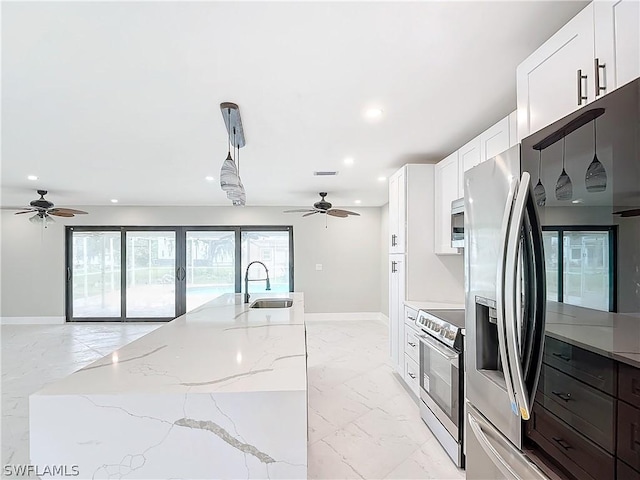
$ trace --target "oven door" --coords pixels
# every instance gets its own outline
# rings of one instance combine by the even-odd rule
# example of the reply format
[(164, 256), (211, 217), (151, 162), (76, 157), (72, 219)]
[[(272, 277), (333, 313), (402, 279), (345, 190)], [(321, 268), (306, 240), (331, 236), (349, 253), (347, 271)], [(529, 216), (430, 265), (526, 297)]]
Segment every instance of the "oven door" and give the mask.
[(460, 362), (461, 354), (427, 335), (421, 335), (420, 340), (420, 398), (430, 409), (438, 419), (454, 438), (459, 438), (460, 400)]

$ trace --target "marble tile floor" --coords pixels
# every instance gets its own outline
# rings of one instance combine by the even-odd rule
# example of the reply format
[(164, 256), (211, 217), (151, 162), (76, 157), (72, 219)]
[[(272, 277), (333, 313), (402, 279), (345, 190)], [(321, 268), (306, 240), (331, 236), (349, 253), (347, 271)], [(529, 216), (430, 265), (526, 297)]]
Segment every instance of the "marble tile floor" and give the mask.
[[(463, 479), (465, 472), (456, 468), (420, 418), (418, 406), (393, 373), (388, 360), (388, 328), (382, 322), (349, 320), (308, 323), (309, 432), (308, 455), (308, 478), (316, 479)], [(153, 330), (162, 324), (91, 324), (1, 326), (2, 392), (2, 465), (28, 463), (28, 396), (46, 384), (68, 374)]]

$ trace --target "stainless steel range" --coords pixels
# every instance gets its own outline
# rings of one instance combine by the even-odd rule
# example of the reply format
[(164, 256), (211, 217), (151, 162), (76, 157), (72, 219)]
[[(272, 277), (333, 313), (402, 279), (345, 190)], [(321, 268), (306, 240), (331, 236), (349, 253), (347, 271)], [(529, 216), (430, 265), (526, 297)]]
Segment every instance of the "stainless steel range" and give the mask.
[(425, 334), (420, 336), (420, 410), (422, 419), (429, 427), (458, 468), (464, 466), (463, 443), (463, 383), (464, 366), (463, 343), (465, 313), (464, 309), (454, 310), (437, 310), (420, 310), (416, 319), (416, 325)]

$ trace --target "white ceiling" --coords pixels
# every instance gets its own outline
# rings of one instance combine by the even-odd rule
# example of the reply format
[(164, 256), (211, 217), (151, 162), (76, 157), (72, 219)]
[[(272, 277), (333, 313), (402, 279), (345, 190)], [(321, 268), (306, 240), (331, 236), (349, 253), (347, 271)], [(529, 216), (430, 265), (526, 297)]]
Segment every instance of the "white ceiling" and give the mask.
[[(60, 206), (109, 204), (114, 197), (123, 205), (230, 205), (216, 180), (227, 151), (226, 131), (218, 105), (229, 100), (239, 104), (247, 142), (240, 155), (240, 171), (247, 193), (247, 205), (311, 205), (324, 190), (335, 206), (378, 206), (387, 202), (387, 184), (378, 180), (408, 162), (436, 162), (515, 109), (515, 67), (584, 6), (585, 2), (475, 2), (134, 2), (2, 2), (2, 204), (21, 207), (36, 197), (35, 188), (49, 189), (48, 199)], [(364, 120), (363, 111), (373, 105), (385, 111), (377, 123)], [(336, 178), (315, 178), (313, 170), (340, 170)], [(350, 168), (342, 162), (347, 155), (356, 160)], [(29, 174), (40, 176), (37, 182), (26, 180)], [(217, 177), (214, 183), (203, 180), (208, 174)]]

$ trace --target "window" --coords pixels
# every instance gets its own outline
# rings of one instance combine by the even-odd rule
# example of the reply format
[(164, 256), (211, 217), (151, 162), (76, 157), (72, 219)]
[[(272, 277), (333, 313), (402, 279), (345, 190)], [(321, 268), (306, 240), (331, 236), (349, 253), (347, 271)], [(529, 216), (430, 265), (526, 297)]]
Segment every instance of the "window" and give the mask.
[(543, 235), (547, 282), (547, 299), (604, 311), (616, 311), (615, 249), (617, 238), (616, 227), (543, 227)]
[[(251, 262), (257, 260), (265, 264), (269, 270), (272, 292), (293, 292), (293, 230), (292, 226), (234, 227), (201, 226), (196, 227), (67, 227), (67, 320), (117, 321), (169, 320), (195, 308), (224, 293), (242, 293), (245, 268)], [(249, 292), (264, 292), (266, 281), (250, 282)], [(264, 278), (264, 270), (252, 266), (249, 278)]]

